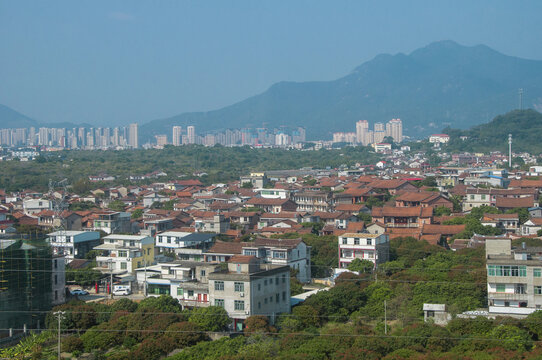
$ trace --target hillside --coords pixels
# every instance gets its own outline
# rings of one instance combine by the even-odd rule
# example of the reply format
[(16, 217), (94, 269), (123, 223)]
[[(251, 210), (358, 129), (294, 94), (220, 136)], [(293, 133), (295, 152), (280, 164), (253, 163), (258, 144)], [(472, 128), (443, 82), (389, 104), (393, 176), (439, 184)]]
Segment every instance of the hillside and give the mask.
[(155, 120), (141, 126), (140, 131), (143, 141), (158, 133), (170, 135), (172, 125), (195, 125), (198, 132), (214, 129), (237, 128), (248, 126), (260, 126), (265, 122), (268, 126), (291, 125), (306, 127), (308, 139), (330, 138), (333, 131), (354, 131), (355, 121), (365, 118), (372, 123), (398, 117), (402, 119), (405, 134), (412, 136), (424, 136), (450, 125), (461, 128), (489, 121), (493, 117), (517, 107), (518, 100), (517, 93), (519, 87), (525, 90), (525, 106), (542, 110), (542, 84), (538, 81), (542, 76), (542, 61), (527, 60), (504, 55), (483, 45), (468, 47), (449, 41), (440, 41), (408, 54), (380, 55), (356, 68), (353, 72), (342, 78), (333, 81), (317, 82), (281, 82), (272, 86), (265, 92), (221, 109), (207, 112), (187, 113), (165, 119)]
[[(513, 138), (513, 151), (517, 152), (526, 151), (535, 154), (542, 153), (542, 143), (540, 143), (540, 134), (542, 134), (542, 114), (532, 109), (526, 110), (517, 110), (495, 117), (491, 122), (476, 126), (468, 130), (462, 130), (446, 128), (443, 132), (450, 135), (450, 141), (445, 150), (456, 152), (461, 152), (465, 151), (474, 152), (486, 152), (498, 150), (507, 152), (508, 146), (508, 134), (512, 134)], [(468, 137), (466, 140), (460, 140), (461, 135)]]
[(0, 128), (26, 128), (34, 126), (34, 127), (38, 126), (38, 122), (8, 107), (4, 105), (0, 104)]

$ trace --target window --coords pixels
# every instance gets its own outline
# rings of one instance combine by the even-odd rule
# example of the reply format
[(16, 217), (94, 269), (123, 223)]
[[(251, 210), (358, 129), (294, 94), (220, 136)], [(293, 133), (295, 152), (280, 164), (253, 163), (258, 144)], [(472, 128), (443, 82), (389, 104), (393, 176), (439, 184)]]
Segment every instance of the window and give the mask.
[(215, 291), (223, 291), (224, 289), (224, 282), (222, 281), (215, 281), (214, 287), (215, 285)]
[(505, 284), (496, 284), (496, 292), (502, 292), (502, 293), (506, 291), (506, 287)]
[(258, 309), (261, 309), (261, 302), (258, 302)]
[(206, 270), (201, 270), (200, 273), (201, 277), (205, 277), (206, 275)]
[(275, 285), (278, 285), (279, 283), (279, 279), (277, 276), (275, 279)]
[(470, 200), (474, 200), (475, 195), (474, 197), (474, 195), (470, 195)]
[(273, 301), (273, 296), (270, 296), (269, 298), (269, 302), (272, 303)]
[(537, 295), (542, 295), (542, 286), (534, 286), (534, 294)]
[(234, 282), (234, 288), (235, 292), (244, 292), (244, 283), (242, 282)]
[(259, 282), (257, 287), (258, 291), (261, 291), (261, 285)]
[(519, 276), (522, 277), (526, 277), (527, 275), (527, 273), (526, 266), (519, 266)]
[(57, 285), (58, 283), (58, 275), (55, 274), (54, 277), (54, 284)]
[(122, 270), (126, 270), (127, 268), (127, 264), (126, 262), (122, 262), (121, 261), (120, 266)]
[(347, 238), (343, 238), (342, 240), (342, 244), (345, 245), (347, 244)]
[(54, 268), (57, 269), (58, 263), (57, 265), (57, 261), (55, 258), (54, 263)]
[(194, 291), (192, 290), (188, 290), (188, 295), (189, 297), (193, 297), (194, 295)]
[(369, 251), (368, 253), (367, 251), (368, 257), (369, 258), (374, 258), (374, 252), (373, 251)]
[(244, 250), (244, 255), (251, 256), (257, 256), (257, 250), (247, 249)]
[(264, 304), (267, 304), (268, 303), (268, 299), (266, 297), (264, 300)]
[(354, 238), (354, 245), (360, 245), (360, 239), (358, 238)]
[(264, 280), (264, 286), (267, 286), (267, 280), (268, 279)]
[(55, 300), (58, 300), (58, 292), (59, 291), (55, 290), (55, 296), (54, 294)]
[(171, 237), (168, 236), (167, 239), (167, 243), (170, 244), (171, 244)]
[(276, 296), (276, 302), (279, 303), (280, 301), (280, 293), (277, 293)]
[(177, 288), (177, 294), (178, 296), (182, 296), (184, 295), (184, 291), (183, 288)]
[(434, 311), (429, 310), (426, 312), (427, 316), (428, 317), (434, 317), (435, 313)]
[(481, 197), (482, 200), (486, 200), (486, 195), (484, 194), (482, 194)]
[(526, 293), (526, 289), (525, 284), (516, 284), (515, 286), (514, 293), (517, 294), (524, 294)]
[(234, 303), (234, 310), (239, 311), (243, 311), (245, 309), (244, 302), (243, 300), (235, 300)]
[(367, 240), (367, 245), (372, 245), (372, 239), (367, 239), (366, 242)]
[(282, 276), (282, 283), (285, 283), (286, 277), (284, 273)]
[(488, 265), (488, 276), (495, 276), (495, 266), (493, 265)]
[(282, 300), (285, 301), (286, 301), (286, 293), (284, 290), (282, 293)]
[(127, 251), (123, 250), (119, 250), (118, 253), (118, 257), (127, 257)]
[(542, 277), (542, 269), (540, 268), (534, 268), (533, 271), (533, 277)]
[(273, 257), (275, 258), (282, 259), (286, 258), (285, 252), (283, 251), (273, 251)]
[(215, 299), (215, 304), (214, 304), (215, 306), (224, 308), (224, 299)]

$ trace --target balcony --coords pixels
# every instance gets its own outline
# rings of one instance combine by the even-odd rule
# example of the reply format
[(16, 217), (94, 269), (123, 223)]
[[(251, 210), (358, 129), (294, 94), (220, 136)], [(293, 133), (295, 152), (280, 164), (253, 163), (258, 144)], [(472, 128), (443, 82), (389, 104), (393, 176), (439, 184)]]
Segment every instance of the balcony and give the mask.
[(514, 293), (492, 292), (488, 292), (488, 297), (491, 299), (495, 300), (516, 301), (527, 301), (529, 295), (527, 294)]

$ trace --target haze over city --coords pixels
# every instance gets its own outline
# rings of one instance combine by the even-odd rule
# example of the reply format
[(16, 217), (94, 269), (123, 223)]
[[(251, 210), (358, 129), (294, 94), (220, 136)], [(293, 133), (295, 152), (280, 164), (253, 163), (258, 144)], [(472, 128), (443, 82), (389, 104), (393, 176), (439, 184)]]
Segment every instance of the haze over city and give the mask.
[(542, 13), (542, 4), (537, 1), (508, 2), (504, 1), (408, 1), (344, 1), (339, 4), (322, 1), (225, 2), (165, 1), (155, 2), (133, 1), (100, 1), (86, 2), (58, 1), (37, 4), (32, 1), (0, 1), (0, 44), (2, 51), (0, 62), (0, 102), (40, 122), (57, 122), (86, 123), (96, 126), (125, 126), (133, 122), (145, 122), (186, 112), (218, 109), (262, 92), (276, 82), (331, 80), (347, 75), (357, 66), (381, 53), (408, 53), (431, 42), (450, 39), (466, 46), (484, 44), (504, 54), (530, 59), (542, 59), (542, 49), (537, 45), (542, 34), (538, 14)]

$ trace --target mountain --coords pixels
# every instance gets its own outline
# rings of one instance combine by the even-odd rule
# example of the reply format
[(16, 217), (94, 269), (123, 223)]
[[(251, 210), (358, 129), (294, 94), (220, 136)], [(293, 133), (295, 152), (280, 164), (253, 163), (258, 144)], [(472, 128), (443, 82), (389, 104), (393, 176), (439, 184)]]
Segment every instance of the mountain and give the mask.
[(140, 126), (140, 134), (146, 140), (157, 134), (171, 134), (171, 127), (175, 125), (195, 125), (198, 132), (228, 128), (259, 127), (265, 122), (269, 128), (284, 125), (306, 127), (308, 139), (330, 138), (333, 131), (355, 131), (355, 122), (363, 118), (371, 123), (388, 121), (393, 118), (402, 118), (404, 133), (411, 136), (423, 136), (439, 130), (448, 125), (463, 128), (488, 121), (497, 115), (518, 107), (518, 89), (523, 87), (525, 94), (524, 106), (542, 110), (542, 61), (527, 60), (502, 54), (483, 45), (467, 47), (451, 41), (440, 41), (414, 51), (409, 54), (379, 55), (356, 68), (352, 73), (333, 81), (295, 82), (281, 82), (273, 85), (265, 92), (229, 106), (214, 111), (186, 113), (168, 118), (151, 121)]
[(0, 104), (0, 128), (23, 128), (36, 127), (38, 126), (38, 122), (4, 105)]
[[(542, 132), (542, 114), (532, 109), (525, 110), (515, 110), (499, 116), (495, 117), (491, 122), (475, 126), (468, 130), (464, 130), (447, 128), (441, 132), (450, 135), (450, 140), (443, 150), (453, 152), (486, 152), (498, 150), (508, 153), (508, 135), (512, 133), (512, 138), (513, 142), (512, 147), (514, 152), (528, 152), (532, 154), (538, 154), (542, 153), (542, 144), (539, 139)], [(463, 141), (461, 137), (467, 137)]]

